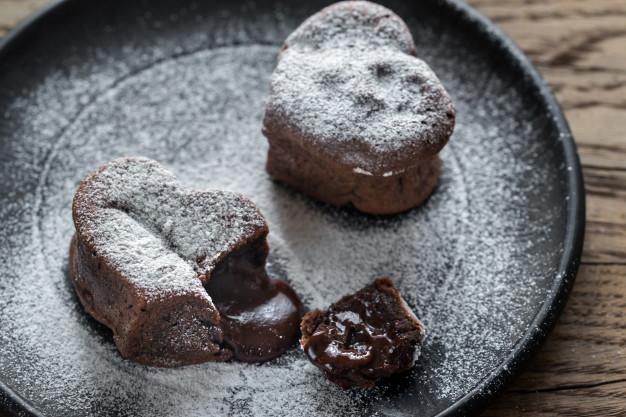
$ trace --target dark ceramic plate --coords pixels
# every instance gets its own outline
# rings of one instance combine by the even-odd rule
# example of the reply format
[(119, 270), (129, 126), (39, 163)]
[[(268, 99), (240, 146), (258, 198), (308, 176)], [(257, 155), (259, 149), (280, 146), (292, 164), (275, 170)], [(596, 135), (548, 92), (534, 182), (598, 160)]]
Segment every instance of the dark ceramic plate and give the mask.
[[(480, 412), (522, 368), (550, 331), (563, 307), (575, 277), (583, 242), (584, 198), (581, 173), (574, 143), (557, 103), (529, 61), (493, 24), (459, 1), (389, 2), (389, 6), (407, 21), (415, 37), (419, 55), (431, 65), (453, 97), (457, 108), (457, 128), (442, 155), (442, 175), (438, 188), (425, 204), (404, 214), (377, 218), (319, 204), (269, 179), (263, 170), (267, 144), (260, 132), (263, 102), (280, 43), (302, 20), (325, 5), (316, 1), (296, 6), (271, 2), (66, 0), (44, 9), (6, 36), (0, 44), (0, 218), (2, 222), (0, 272), (0, 403), (9, 413), (60, 415), (462, 415)], [(389, 275), (428, 328), (421, 357), (412, 371), (384, 381), (374, 390), (342, 392), (325, 380), (295, 347), (280, 358), (265, 364), (215, 363), (170, 370), (142, 367), (119, 358), (109, 331), (84, 314), (67, 278), (67, 247), (72, 234), (71, 201), (77, 184), (92, 168), (123, 155), (145, 155), (163, 162), (185, 183), (198, 188), (227, 187), (249, 196), (266, 216), (270, 229), (270, 272), (292, 283), (309, 309), (323, 306), (383, 275)]]

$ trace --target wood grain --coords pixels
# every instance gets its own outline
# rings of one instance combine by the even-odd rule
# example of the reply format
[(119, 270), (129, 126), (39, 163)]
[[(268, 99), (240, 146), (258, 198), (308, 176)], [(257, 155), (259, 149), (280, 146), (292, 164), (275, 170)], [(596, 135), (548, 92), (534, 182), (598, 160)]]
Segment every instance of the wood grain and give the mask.
[(49, 0), (0, 0), (0, 37), (4, 36), (6, 32), (16, 25), (21, 20), (39, 8), (50, 2)]
[[(495, 22), (524, 50), (550, 85), (562, 106), (572, 129), (583, 165), (587, 198), (587, 224), (583, 261), (573, 293), (559, 322), (541, 350), (523, 373), (483, 415), (487, 417), (498, 416), (626, 416), (626, 0), (470, 0), (469, 3)], [(49, 2), (45, 0), (0, 0), (0, 36), (30, 13)]]

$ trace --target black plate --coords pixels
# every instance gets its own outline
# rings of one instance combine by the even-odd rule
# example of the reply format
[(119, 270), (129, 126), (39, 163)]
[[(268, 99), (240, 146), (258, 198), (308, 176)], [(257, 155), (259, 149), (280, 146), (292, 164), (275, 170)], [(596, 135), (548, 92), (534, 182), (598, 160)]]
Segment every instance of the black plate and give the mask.
[[(443, 169), (439, 187), (424, 205), (405, 214), (380, 218), (322, 205), (269, 180), (263, 169), (266, 141), (259, 132), (264, 98), (279, 44), (302, 20), (326, 4), (316, 1), (297, 6), (274, 2), (66, 0), (45, 8), (7, 35), (0, 44), (0, 155), (1, 161), (0, 208), (2, 253), (0, 283), (0, 404), (10, 412), (40, 415), (269, 414), (328, 415), (462, 415), (481, 411), (521, 369), (555, 323), (574, 281), (581, 252), (584, 226), (584, 196), (580, 167), (572, 137), (555, 99), (528, 60), (492, 23), (459, 1), (383, 2), (406, 20), (414, 34), (419, 53), (438, 74), (457, 104), (457, 127), (449, 145), (442, 151)], [(186, 183), (199, 188), (226, 187), (244, 193), (259, 205), (270, 225), (271, 272), (293, 283), (308, 308), (322, 307), (380, 275), (390, 275), (413, 309), (424, 319), (428, 332), (421, 358), (412, 371), (386, 381), (374, 390), (341, 392), (323, 378), (295, 348), (277, 360), (260, 365), (234, 363), (208, 364), (172, 370), (148, 368), (120, 359), (108, 330), (84, 314), (67, 279), (67, 247), (72, 232), (71, 199), (78, 182), (93, 168), (118, 156), (142, 154), (160, 160)]]

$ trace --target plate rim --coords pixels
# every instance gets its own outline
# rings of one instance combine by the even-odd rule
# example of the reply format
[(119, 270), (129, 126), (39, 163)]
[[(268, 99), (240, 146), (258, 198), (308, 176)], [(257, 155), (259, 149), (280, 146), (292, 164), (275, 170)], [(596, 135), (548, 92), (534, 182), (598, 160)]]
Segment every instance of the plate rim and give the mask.
[(529, 327), (509, 354), (489, 375), (468, 393), (446, 409), (435, 415), (438, 417), (477, 414), (487, 408), (523, 370), (525, 366), (539, 350), (556, 324), (566, 304), (574, 284), (582, 256), (586, 219), (586, 207), (583, 175), (576, 145), (563, 111), (547, 83), (521, 49), (493, 22), (473, 7), (459, 0), (434, 0), (459, 14), (460, 18), (467, 21), (489, 37), (493, 44), (507, 54), (509, 59), (518, 63), (522, 72), (529, 78), (526, 84), (531, 85), (534, 91), (543, 102), (543, 106), (550, 112), (562, 143), (562, 152), (568, 168), (565, 185), (566, 194), (569, 198), (566, 205), (565, 235), (563, 241), (563, 252), (549, 295), (543, 303)]
[[(552, 117), (560, 137), (562, 154), (568, 168), (565, 184), (566, 194), (569, 198), (566, 204), (565, 236), (563, 242), (563, 253), (550, 292), (528, 328), (506, 358), (469, 392), (455, 401), (452, 405), (434, 416), (443, 417), (478, 414), (502, 394), (507, 385), (520, 375), (525, 366), (540, 348), (559, 319), (571, 292), (580, 264), (584, 240), (586, 217), (585, 191), (581, 164), (574, 139), (563, 111), (545, 80), (523, 52), (498, 26), (477, 10), (461, 0), (431, 0), (435, 5), (457, 14), (458, 18), (470, 24), (482, 35), (488, 36), (492, 45), (518, 65), (522, 73), (528, 77), (526, 84), (530, 85)], [(0, 61), (22, 42), (27, 41), (28, 35), (44, 20), (50, 18), (76, 0), (54, 0), (28, 16), (7, 32), (0, 41)], [(45, 416), (0, 379), (0, 410), (21, 415)]]

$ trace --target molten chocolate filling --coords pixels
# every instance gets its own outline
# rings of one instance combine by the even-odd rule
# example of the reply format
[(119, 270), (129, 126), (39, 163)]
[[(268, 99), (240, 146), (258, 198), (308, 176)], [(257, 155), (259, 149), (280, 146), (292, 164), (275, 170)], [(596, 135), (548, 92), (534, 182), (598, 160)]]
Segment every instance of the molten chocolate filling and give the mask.
[(326, 370), (333, 373), (339, 373), (347, 369), (352, 369), (365, 366), (371, 363), (373, 368), (384, 364), (381, 360), (387, 350), (393, 349), (393, 341), (382, 325), (371, 323), (378, 320), (366, 316), (371, 312), (367, 311), (363, 314), (350, 311), (331, 311), (326, 319), (311, 336), (305, 346), (305, 352), (310, 359), (319, 363)]
[(270, 278), (265, 269), (265, 262), (269, 249), (264, 239), (259, 239), (234, 251), (219, 262), (205, 287), (220, 314), (220, 325), (226, 343), (238, 360), (249, 362), (258, 362), (268, 360), (279, 355), (289, 348), (299, 337), (299, 326), (302, 315), (302, 305), (292, 288), (282, 281)]
[(312, 363), (322, 370), (331, 381), (335, 382), (343, 389), (354, 387), (373, 387), (376, 379), (409, 369), (413, 364), (416, 345), (420, 342), (423, 336), (423, 328), (414, 316), (406, 310), (401, 299), (388, 279), (380, 279), (353, 295), (342, 298), (339, 302), (332, 304), (326, 312), (317, 311), (309, 313), (303, 320), (303, 350)]

